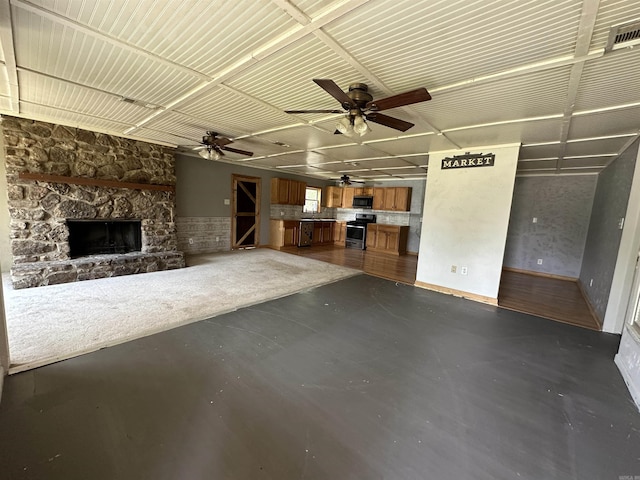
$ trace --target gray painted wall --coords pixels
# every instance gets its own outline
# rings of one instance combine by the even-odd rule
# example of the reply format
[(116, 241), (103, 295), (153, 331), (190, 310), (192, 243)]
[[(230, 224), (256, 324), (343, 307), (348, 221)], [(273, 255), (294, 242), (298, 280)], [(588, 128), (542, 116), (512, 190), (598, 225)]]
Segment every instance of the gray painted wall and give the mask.
[(232, 174), (261, 177), (261, 200), (260, 245), (264, 246), (269, 244), (270, 192), (270, 182), (273, 177), (297, 179), (305, 182), (310, 186), (323, 187), (333, 183), (306, 177), (291, 175), (284, 173), (265, 170), (212, 161), (198, 157), (176, 154), (176, 217), (231, 217), (231, 205), (224, 205), (224, 199), (231, 199)]
[[(580, 272), (598, 176), (592, 175), (579, 176), (535, 177), (520, 177), (516, 179), (505, 253), (504, 266), (524, 270), (577, 278)], [(538, 259), (544, 260), (542, 265), (537, 264)], [(533, 223), (533, 217), (537, 217), (537, 223)]]
[[(636, 141), (634, 145), (626, 151), (599, 174), (585, 249), (582, 269), (579, 278), (586, 293), (600, 320), (604, 319), (619, 248), (622, 232), (618, 225), (619, 220), (625, 216), (632, 182), (636, 159), (640, 141)], [(592, 278), (594, 283), (589, 286)]]

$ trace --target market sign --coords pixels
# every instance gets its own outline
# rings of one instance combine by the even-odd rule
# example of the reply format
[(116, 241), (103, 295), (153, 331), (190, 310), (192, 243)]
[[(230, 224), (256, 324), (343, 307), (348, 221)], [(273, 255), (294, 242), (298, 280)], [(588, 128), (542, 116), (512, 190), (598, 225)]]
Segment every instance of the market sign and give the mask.
[(443, 159), (441, 169), (468, 168), (477, 167), (494, 166), (495, 154), (472, 154), (467, 152), (463, 155), (455, 155), (452, 157), (447, 157)]

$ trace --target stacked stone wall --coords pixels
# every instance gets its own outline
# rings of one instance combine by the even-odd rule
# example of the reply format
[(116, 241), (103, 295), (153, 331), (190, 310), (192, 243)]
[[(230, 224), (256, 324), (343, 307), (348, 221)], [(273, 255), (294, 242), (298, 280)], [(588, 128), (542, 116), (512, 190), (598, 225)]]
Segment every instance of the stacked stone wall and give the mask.
[[(34, 286), (108, 276), (179, 267), (184, 266), (183, 254), (178, 251), (176, 229), (173, 216), (175, 209), (175, 192), (152, 190), (141, 188), (109, 188), (100, 186), (26, 180), (18, 178), (21, 172), (141, 184), (175, 186), (175, 159), (172, 151), (162, 146), (54, 124), (12, 117), (3, 117), (1, 126), (4, 134), (9, 206), (11, 246), (13, 258), (12, 276), (15, 288)], [(110, 259), (101, 258), (94, 273), (83, 263), (79, 273), (74, 276), (76, 260), (72, 260), (69, 255), (67, 219), (136, 219), (142, 222), (142, 252), (136, 256), (133, 263), (130, 257), (122, 256), (121, 262), (114, 256)], [(136, 267), (122, 269), (122, 264), (133, 265)]]

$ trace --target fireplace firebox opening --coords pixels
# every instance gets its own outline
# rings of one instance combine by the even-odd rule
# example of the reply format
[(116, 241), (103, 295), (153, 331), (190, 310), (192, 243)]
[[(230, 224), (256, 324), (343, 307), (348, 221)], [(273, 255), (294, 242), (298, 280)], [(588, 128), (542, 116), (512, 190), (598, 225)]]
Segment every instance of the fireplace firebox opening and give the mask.
[(141, 251), (142, 243), (141, 220), (93, 220), (66, 220), (69, 233), (69, 245), (71, 258), (105, 254), (122, 254)]

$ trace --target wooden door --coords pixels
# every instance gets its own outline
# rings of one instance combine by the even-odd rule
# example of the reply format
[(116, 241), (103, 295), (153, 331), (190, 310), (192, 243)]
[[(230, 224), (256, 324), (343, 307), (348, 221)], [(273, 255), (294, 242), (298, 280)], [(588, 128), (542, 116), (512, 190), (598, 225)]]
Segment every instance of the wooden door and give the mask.
[(238, 249), (259, 246), (260, 205), (261, 179), (257, 177), (250, 177), (237, 175), (233, 174), (232, 179), (232, 236), (231, 243), (232, 249)]

